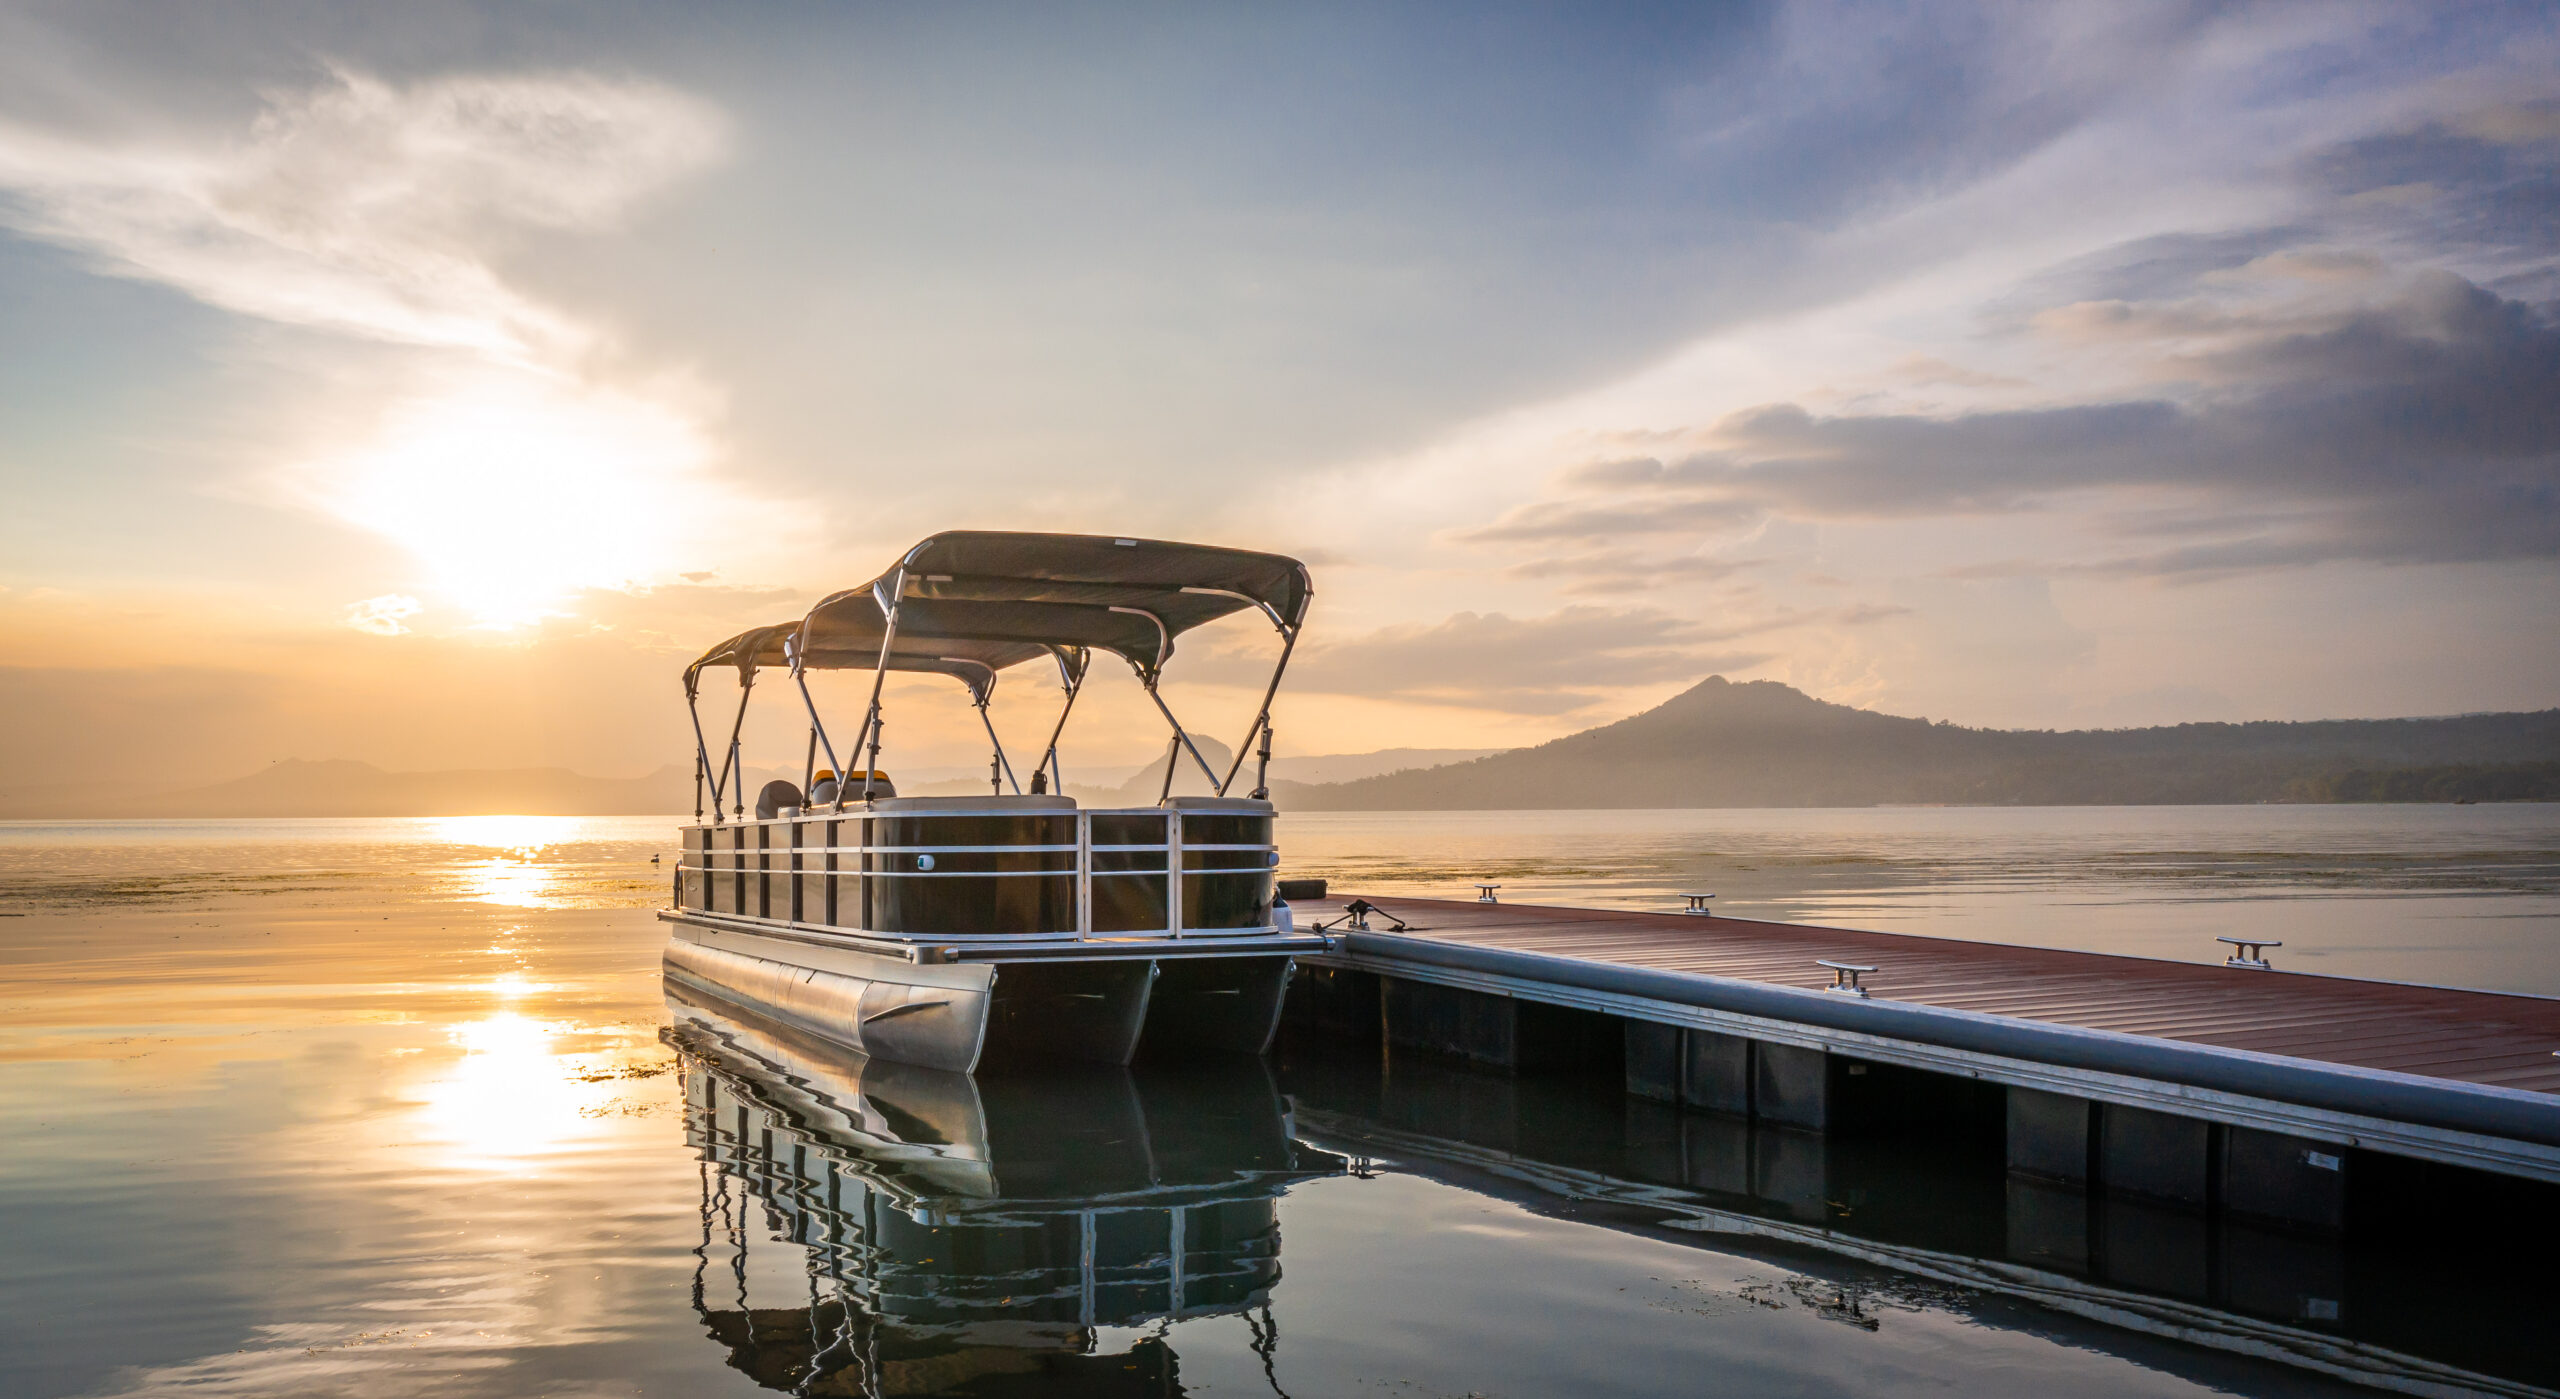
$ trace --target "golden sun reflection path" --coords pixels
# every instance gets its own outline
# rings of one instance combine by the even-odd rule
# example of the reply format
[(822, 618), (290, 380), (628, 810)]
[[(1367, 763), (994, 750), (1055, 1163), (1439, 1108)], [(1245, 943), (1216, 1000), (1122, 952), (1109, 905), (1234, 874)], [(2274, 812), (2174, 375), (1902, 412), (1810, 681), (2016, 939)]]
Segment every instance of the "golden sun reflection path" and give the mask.
[(610, 1079), (583, 1080), (578, 1070), (584, 1057), (561, 1052), (562, 1041), (578, 1032), (578, 1026), (543, 1020), (512, 1010), (500, 1010), (483, 1018), (449, 1025), (445, 1037), (461, 1053), (444, 1074), (418, 1087), (417, 1144), (436, 1148), (434, 1164), (449, 1169), (516, 1172), (582, 1138), (600, 1135), (599, 1117), (591, 1110), (610, 1094)]
[[(659, 1283), (680, 1274), (699, 1224), (661, 1021), (653, 853), (674, 849), (675, 821), (660, 818), (497, 817), (191, 826), (61, 837), (88, 843), (28, 852), (25, 863), (87, 882), (9, 909), (0, 1050), (0, 1208), (13, 1228), (0, 1283), (18, 1314), (0, 1321), (0, 1393), (308, 1395), (530, 1393), (518, 1357), (589, 1337), (648, 1352), (635, 1369), (691, 1393), (720, 1388), (720, 1355), (673, 1343)], [(206, 870), (182, 886), (127, 891), (111, 882), (154, 865)]]
[[(423, 819), (418, 830), (440, 855), (451, 897), (459, 901), (530, 911), (602, 906), (628, 906), (657, 890), (656, 879), (641, 876), (642, 862), (621, 855), (628, 822), (593, 818), (528, 815), (485, 815)], [(613, 854), (600, 862), (597, 855), (608, 850)]]

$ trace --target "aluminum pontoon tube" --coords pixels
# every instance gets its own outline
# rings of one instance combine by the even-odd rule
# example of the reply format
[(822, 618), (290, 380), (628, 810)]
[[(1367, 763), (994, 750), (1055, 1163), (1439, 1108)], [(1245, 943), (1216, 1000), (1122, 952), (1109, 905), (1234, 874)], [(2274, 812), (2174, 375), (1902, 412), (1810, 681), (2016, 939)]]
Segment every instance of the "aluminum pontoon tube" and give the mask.
[(775, 960), (679, 937), (666, 944), (662, 957), (666, 975), (691, 981), (699, 990), (748, 1007), (795, 1028), (859, 1052), (930, 1068), (966, 1073), (976, 1068), (985, 1042), (995, 971), (989, 966), (921, 967), (894, 959), (842, 954), (837, 969)]
[[(2560, 1097), (2414, 1076), (1879, 999), (1857, 1000), (1813, 990), (1381, 933), (1349, 932), (1338, 945), (1352, 957), (1426, 965), (1912, 1042), (2066, 1068), (2123, 1075), (2417, 1125), (2560, 1148)], [(1365, 969), (1393, 974), (1391, 967), (1371, 964)]]

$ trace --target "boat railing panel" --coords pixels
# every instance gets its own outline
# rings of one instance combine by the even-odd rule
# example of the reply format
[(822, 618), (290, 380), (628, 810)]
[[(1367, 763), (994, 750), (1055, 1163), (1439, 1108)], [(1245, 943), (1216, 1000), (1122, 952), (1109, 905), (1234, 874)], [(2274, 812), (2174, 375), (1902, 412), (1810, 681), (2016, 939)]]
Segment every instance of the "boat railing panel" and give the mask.
[(750, 921), (895, 939), (997, 941), (1195, 937), (1269, 932), (1275, 852), (1270, 804), (1243, 799), (1180, 799), (1163, 807), (1081, 812), (1068, 798), (899, 798), (840, 813), (825, 810), (688, 828), (677, 877), (681, 907)]

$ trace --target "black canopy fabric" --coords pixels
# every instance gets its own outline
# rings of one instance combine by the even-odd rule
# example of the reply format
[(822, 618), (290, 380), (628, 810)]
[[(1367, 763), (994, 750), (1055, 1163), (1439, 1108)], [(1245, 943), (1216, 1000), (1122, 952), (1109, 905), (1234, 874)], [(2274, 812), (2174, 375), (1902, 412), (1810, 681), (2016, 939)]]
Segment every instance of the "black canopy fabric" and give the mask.
[[(974, 702), (985, 703), (999, 671), (1022, 662), (1054, 655), (1067, 667), (1070, 678), (1081, 675), (1087, 660), (1081, 648), (959, 639), (910, 633), (903, 624), (888, 662), (892, 671), (947, 674), (969, 686)], [(884, 628), (878, 606), (865, 595), (841, 594), (820, 605), (829, 611), (829, 626), (814, 640), (803, 662), (807, 669), (872, 669), (877, 665)], [(700, 671), (715, 666), (735, 666), (744, 680), (758, 669), (788, 664), (787, 643), (804, 628), (803, 620), (748, 630), (713, 647), (686, 669), (687, 694), (694, 694)]]
[(735, 666), (744, 678), (760, 667), (781, 665), (787, 662), (785, 644), (799, 628), (798, 621), (752, 629), (716, 644), (688, 666), (684, 676), (688, 695), (695, 693), (700, 671), (717, 666)]
[(1304, 565), (1276, 554), (1144, 539), (1039, 533), (956, 531), (928, 537), (874, 583), (826, 597), (799, 623), (756, 628), (714, 646), (686, 670), (688, 694), (704, 668), (732, 664), (746, 677), (759, 667), (786, 664), (785, 643), (797, 635), (806, 669), (871, 668), (877, 664), (886, 624), (880, 601), (904, 586), (889, 669), (950, 674), (965, 681), (982, 702), (998, 671), (1045, 656), (1057, 656), (1074, 678), (1083, 674), (1088, 647), (1121, 654), (1152, 681), (1182, 632), (1249, 607), (1260, 607), (1287, 630), (1300, 624), (1312, 594)]
[(1274, 554), (1144, 539), (1036, 533), (957, 531), (928, 537), (874, 584), (830, 597), (811, 613), (804, 631), (813, 653), (844, 629), (838, 610), (878, 618), (878, 600), (904, 586), (899, 608), (899, 640), (915, 635), (998, 644), (1094, 647), (1122, 655), (1151, 679), (1171, 655), (1174, 639), (1187, 630), (1248, 607), (1263, 607), (1284, 629), (1298, 626), (1312, 595), (1306, 571), (1298, 561)]

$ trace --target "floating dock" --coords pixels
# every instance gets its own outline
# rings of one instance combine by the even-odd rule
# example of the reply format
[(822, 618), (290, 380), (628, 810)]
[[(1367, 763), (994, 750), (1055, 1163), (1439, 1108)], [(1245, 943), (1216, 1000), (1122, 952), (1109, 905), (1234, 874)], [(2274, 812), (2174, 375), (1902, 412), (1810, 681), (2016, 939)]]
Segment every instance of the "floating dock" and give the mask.
[(1288, 1019), (1314, 1039), (1374, 1038), (1386, 1045), (1514, 1073), (1622, 1059), (1629, 1093), (1788, 1127), (1835, 1132), (1906, 1126), (2000, 1098), (2012, 1173), (2324, 1229), (2341, 1227), (2351, 1164), (2375, 1154), (2554, 1184), (2560, 1176), (2560, 999), (1706, 916), (1388, 897), (1357, 917), (1348, 897), (1294, 903), (1301, 927), (1322, 919), (1336, 940), (1330, 953), (1303, 959)]

